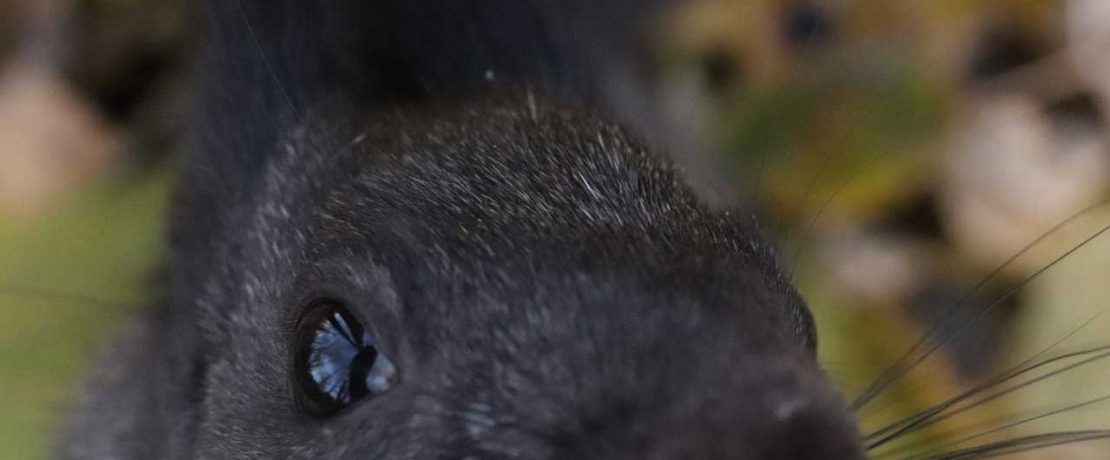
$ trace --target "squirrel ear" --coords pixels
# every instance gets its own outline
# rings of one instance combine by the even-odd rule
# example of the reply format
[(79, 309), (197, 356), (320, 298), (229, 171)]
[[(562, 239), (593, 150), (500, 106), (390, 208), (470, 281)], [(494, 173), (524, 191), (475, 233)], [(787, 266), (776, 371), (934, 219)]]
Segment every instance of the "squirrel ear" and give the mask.
[(192, 170), (187, 175), (199, 186), (214, 189), (227, 198), (236, 196), (235, 192), (250, 189), (252, 181), (257, 179), (269, 158), (274, 155), (281, 133), (288, 132), (300, 117), (303, 94), (295, 90), (299, 81), (288, 69), (295, 68), (291, 52), (282, 50), (283, 39), (278, 39), (278, 32), (299, 36), (308, 31), (296, 29), (290, 15), (279, 15), (275, 11), (294, 10), (306, 17), (311, 17), (311, 8), (297, 7), (289, 0), (277, 0), (273, 3), (290, 3), (282, 8), (267, 9), (249, 0), (229, 0), (206, 3), (207, 24), (209, 37), (203, 54), (199, 105), (193, 109), (195, 132), (186, 163)]
[[(193, 108), (193, 144), (186, 164), (195, 169), (199, 185), (220, 187), (222, 192), (251, 189), (271, 157), (278, 155), (281, 138), (303, 122), (306, 111), (319, 108), (305, 101), (324, 101), (355, 107), (364, 105), (377, 95), (398, 90), (386, 84), (393, 79), (401, 63), (386, 61), (378, 54), (385, 40), (376, 24), (366, 24), (378, 2), (339, 0), (324, 2), (307, 2), (300, 0), (227, 0), (205, 2), (207, 34), (201, 61), (199, 105)], [(342, 101), (330, 99), (342, 88)], [(352, 50), (358, 50), (359, 56), (352, 56)]]

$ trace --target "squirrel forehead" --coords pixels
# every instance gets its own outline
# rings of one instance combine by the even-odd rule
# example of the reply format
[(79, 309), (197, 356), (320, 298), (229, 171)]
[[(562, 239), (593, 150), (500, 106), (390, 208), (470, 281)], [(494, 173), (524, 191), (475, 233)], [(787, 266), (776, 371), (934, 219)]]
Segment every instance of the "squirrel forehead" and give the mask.
[[(623, 301), (663, 305), (668, 293), (690, 295), (703, 305), (724, 305), (766, 320), (778, 330), (790, 330), (802, 304), (774, 264), (776, 257), (747, 215), (711, 212), (700, 205), (668, 166), (654, 159), (617, 128), (592, 121), (580, 127), (575, 118), (560, 111), (532, 116), (492, 111), (482, 117), (473, 112), (448, 114), (418, 130), (401, 126), (386, 134), (387, 124), (328, 130), (303, 129), (283, 147), (287, 152), (268, 171), (248, 212), (253, 214), (246, 231), (237, 231), (252, 262), (251, 277), (262, 280), (291, 279), (323, 253), (354, 254), (346, 259), (357, 268), (363, 260), (386, 265), (395, 282), (415, 286), (408, 295), (428, 297), (428, 308), (452, 304), (452, 290), (468, 288), (504, 300), (526, 301), (519, 307), (553, 308), (566, 299), (535, 299), (536, 289), (555, 289), (561, 276), (585, 276), (589, 282), (614, 281), (622, 290), (595, 303)], [(562, 291), (565, 296), (607, 292), (580, 282)], [(347, 145), (334, 146), (352, 134)]]
[[(753, 245), (766, 249), (753, 218), (747, 213), (715, 213), (708, 210), (682, 181), (680, 174), (618, 127), (585, 113), (543, 108), (532, 117), (526, 108), (496, 108), (447, 111), (418, 126), (410, 126), (402, 114), (360, 123), (342, 133), (318, 133), (333, 140), (312, 139), (313, 130), (305, 130), (300, 142), (287, 144), (290, 152), (280, 164), (285, 177), (301, 176), (316, 163), (331, 164), (330, 171), (310, 174), (317, 178), (315, 202), (330, 229), (337, 234), (375, 223), (415, 227), (410, 231), (461, 236), (500, 234), (548, 240), (582, 238), (589, 235), (638, 233), (647, 236), (674, 235), (676, 245), (713, 240), (723, 244)], [(332, 145), (353, 135), (351, 143), (338, 149)], [(279, 190), (269, 190), (261, 195), (270, 198)]]

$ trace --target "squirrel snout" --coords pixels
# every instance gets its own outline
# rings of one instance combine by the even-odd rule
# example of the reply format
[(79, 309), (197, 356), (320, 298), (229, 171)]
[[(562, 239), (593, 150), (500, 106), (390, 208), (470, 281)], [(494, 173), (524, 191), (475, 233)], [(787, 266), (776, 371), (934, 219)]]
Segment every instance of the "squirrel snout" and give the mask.
[(733, 379), (706, 386), (693, 379), (683, 393), (671, 400), (647, 399), (634, 404), (627, 401), (610, 401), (596, 413), (623, 414), (606, 417), (610, 423), (598, 423), (596, 418), (578, 426), (593, 428), (581, 431), (559, 459), (715, 460), (863, 460), (863, 450), (853, 417), (817, 369), (794, 369), (782, 362), (770, 364), (775, 370), (756, 378), (749, 375), (741, 383)]
[(795, 399), (780, 402), (773, 410), (773, 414), (767, 429), (767, 437), (754, 440), (762, 454), (755, 458), (771, 460), (855, 460), (863, 458), (854, 424), (845, 417), (839, 407), (831, 407), (826, 403), (809, 399)]
[(728, 460), (863, 460), (863, 456), (854, 423), (844, 415), (839, 405), (831, 405), (818, 399), (806, 397), (794, 397), (773, 403), (762, 410), (756, 408), (757, 404), (740, 403), (732, 408), (740, 413), (714, 415), (710, 412), (701, 419), (687, 427), (677, 426), (673, 441), (662, 443), (660, 448), (644, 457), (656, 460), (699, 459)]

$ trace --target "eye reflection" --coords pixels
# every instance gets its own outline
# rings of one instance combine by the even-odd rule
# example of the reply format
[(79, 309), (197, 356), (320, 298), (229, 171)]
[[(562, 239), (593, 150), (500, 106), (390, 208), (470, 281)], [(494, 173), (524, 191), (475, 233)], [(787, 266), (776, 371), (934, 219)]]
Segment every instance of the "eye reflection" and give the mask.
[(380, 352), (370, 331), (361, 324), (342, 306), (332, 303), (324, 303), (311, 307), (298, 325), (294, 363), (294, 381), (299, 406), (311, 415), (323, 416), (332, 414), (367, 396), (375, 396), (388, 390), (396, 381), (396, 368), (392, 361)]

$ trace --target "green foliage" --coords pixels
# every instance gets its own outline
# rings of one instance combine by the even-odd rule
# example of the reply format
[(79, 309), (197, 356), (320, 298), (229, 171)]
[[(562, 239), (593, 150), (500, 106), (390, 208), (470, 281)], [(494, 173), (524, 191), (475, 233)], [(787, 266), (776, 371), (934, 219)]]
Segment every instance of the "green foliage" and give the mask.
[(146, 291), (148, 270), (162, 253), (163, 217), (168, 187), (164, 177), (159, 176), (124, 185), (106, 184), (93, 189), (33, 221), (24, 223), (0, 222), (0, 362), (4, 363), (0, 381), (0, 437), (4, 458), (45, 458), (55, 427), (76, 389), (75, 385), (110, 332), (131, 313)]

